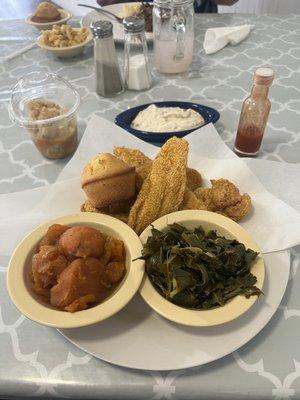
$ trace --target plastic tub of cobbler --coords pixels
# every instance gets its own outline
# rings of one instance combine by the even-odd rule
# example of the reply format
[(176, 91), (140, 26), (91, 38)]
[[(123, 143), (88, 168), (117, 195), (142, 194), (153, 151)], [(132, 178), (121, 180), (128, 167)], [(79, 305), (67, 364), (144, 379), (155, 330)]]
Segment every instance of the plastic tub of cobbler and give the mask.
[(13, 88), (9, 108), (9, 113), (12, 120), (17, 124), (27, 129), (35, 145), (42, 155), (51, 159), (59, 159), (64, 158), (70, 155), (76, 150), (78, 142), (77, 137), (77, 112), (80, 102), (80, 96), (70, 83), (58, 75), (46, 72), (32, 72), (22, 77)]

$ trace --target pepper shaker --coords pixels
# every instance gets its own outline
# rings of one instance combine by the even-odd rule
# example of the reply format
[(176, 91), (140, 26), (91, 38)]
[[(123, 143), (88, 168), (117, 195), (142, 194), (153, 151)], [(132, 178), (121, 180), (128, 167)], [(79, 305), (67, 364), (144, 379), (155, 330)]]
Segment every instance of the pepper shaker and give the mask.
[(123, 19), (123, 23), (125, 34), (125, 39), (124, 52), (125, 56), (124, 65), (124, 76), (126, 89), (138, 91), (147, 89), (151, 87), (152, 83), (148, 60), (148, 51), (145, 33), (145, 21), (143, 17), (137, 16), (131, 16)]
[(107, 97), (112, 97), (120, 94), (123, 90), (123, 85), (115, 49), (113, 38), (113, 26), (110, 21), (100, 20), (92, 23), (90, 27), (94, 37), (94, 57), (96, 81), (96, 91), (100, 96)]

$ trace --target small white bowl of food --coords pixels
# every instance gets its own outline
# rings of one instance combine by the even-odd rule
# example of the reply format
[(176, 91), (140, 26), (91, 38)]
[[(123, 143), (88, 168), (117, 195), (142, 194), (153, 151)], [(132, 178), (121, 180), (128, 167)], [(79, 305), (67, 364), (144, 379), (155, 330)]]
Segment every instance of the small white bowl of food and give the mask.
[(70, 58), (78, 55), (83, 52), (85, 45), (89, 43), (93, 39), (91, 31), (87, 28), (74, 28), (69, 25), (54, 25), (51, 30), (46, 30), (42, 32), (38, 39), (37, 43), (40, 48), (47, 50), (51, 52), (55, 55), (60, 58)]
[(139, 238), (132, 229), (122, 222), (108, 215), (89, 213), (79, 213), (61, 217), (43, 224), (39, 226), (26, 236), (17, 247), (10, 260), (7, 277), (7, 285), (9, 294), (16, 307), (28, 318), (40, 324), (56, 328), (76, 328), (97, 323), (115, 314), (127, 304), (139, 289), (144, 273), (144, 261), (136, 258), (140, 257), (142, 245)]
[(239, 225), (228, 218), (213, 212), (189, 210), (176, 212), (160, 218), (144, 230), (140, 237), (143, 244), (142, 257), (145, 261), (145, 268), (146, 272), (140, 290), (141, 296), (151, 308), (164, 317), (174, 322), (188, 326), (201, 327), (219, 325), (229, 322), (239, 317), (252, 307), (261, 293), (263, 287), (265, 270), (263, 258), (257, 245), (246, 231)]
[(26, 23), (33, 26), (39, 30), (44, 30), (51, 29), (53, 25), (60, 25), (65, 24), (68, 20), (72, 18), (72, 13), (64, 9), (57, 8), (56, 6), (51, 3), (45, 2), (41, 2), (38, 6), (34, 13), (30, 15), (25, 19)]

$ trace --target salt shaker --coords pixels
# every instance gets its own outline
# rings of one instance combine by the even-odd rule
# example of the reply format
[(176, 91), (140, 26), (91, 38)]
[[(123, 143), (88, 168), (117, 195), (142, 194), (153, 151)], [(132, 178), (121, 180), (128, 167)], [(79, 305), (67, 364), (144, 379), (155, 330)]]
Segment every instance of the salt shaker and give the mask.
[(152, 83), (148, 60), (148, 52), (145, 31), (145, 21), (143, 17), (131, 16), (123, 19), (123, 24), (125, 32), (124, 61), (124, 75), (125, 85), (127, 89), (139, 91), (147, 89), (151, 87)]
[(113, 26), (110, 21), (100, 20), (91, 24), (90, 27), (94, 37), (94, 57), (96, 81), (96, 91), (100, 96), (107, 97), (112, 97), (120, 94), (123, 90), (123, 85), (115, 49), (113, 38)]

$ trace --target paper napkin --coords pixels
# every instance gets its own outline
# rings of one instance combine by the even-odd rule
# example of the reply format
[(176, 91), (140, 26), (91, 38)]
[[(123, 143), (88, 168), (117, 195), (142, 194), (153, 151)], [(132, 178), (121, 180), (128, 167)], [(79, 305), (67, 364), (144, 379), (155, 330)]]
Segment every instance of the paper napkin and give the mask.
[(224, 48), (227, 44), (236, 45), (246, 38), (249, 34), (253, 25), (241, 25), (239, 26), (211, 28), (206, 30), (203, 46), (206, 54), (211, 54), (216, 52)]

